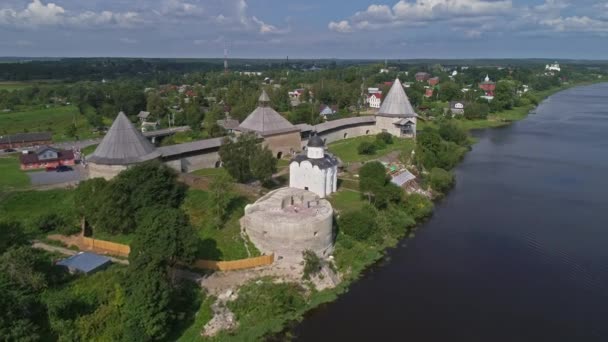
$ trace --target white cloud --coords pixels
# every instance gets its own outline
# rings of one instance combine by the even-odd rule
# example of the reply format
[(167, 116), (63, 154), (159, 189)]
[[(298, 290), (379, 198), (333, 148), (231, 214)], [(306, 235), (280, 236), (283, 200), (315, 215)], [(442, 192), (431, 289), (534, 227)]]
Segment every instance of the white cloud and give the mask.
[(569, 17), (561, 17), (553, 19), (543, 20), (540, 24), (560, 32), (608, 32), (608, 21), (594, 19), (587, 16), (573, 16)]
[(161, 6), (161, 10), (157, 13), (165, 16), (188, 17), (199, 17), (205, 14), (204, 9), (196, 4), (180, 0), (164, 0)]
[[(400, 0), (394, 6), (372, 4), (364, 11), (356, 12), (348, 21), (330, 22), (330, 26), (335, 30), (340, 27), (335, 24), (344, 23), (359, 30), (375, 29), (379, 29), (387, 27), (403, 25), (410, 25), (415, 26), (425, 22), (439, 20), (456, 20), (466, 17), (496, 16), (511, 11), (513, 7), (511, 0), (500, 0), (496, 1), (480, 0), (415, 0), (415, 2)], [(350, 30), (338, 32), (350, 32)]]
[(88, 26), (115, 25), (123, 27), (131, 25), (140, 21), (138, 14), (134, 12), (116, 13), (109, 11), (96, 12), (88, 11), (79, 13), (67, 11), (62, 7), (54, 3), (50, 3), (45, 4), (38, 0), (32, 0), (25, 9), (19, 11), (9, 8), (4, 8), (0, 9), (0, 25), (13, 26), (31, 28), (46, 26), (68, 27), (75, 26), (84, 27)]
[(353, 31), (348, 21), (344, 20), (337, 22), (332, 21), (327, 25), (330, 30), (343, 33), (347, 32), (351, 32)]

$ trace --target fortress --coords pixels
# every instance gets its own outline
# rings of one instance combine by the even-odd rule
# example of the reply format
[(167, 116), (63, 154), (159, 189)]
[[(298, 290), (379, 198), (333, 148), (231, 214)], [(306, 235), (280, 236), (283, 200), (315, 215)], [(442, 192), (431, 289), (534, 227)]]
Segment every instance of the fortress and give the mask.
[[(306, 149), (310, 138), (315, 134), (326, 144), (339, 140), (366, 135), (372, 135), (382, 132), (387, 132), (397, 137), (415, 138), (417, 117), (408, 99), (400, 80), (396, 79), (378, 111), (375, 115), (353, 117), (329, 121), (316, 125), (300, 124), (294, 125), (270, 107), (270, 99), (264, 90), (261, 94), (258, 107), (242, 122), (234, 130), (237, 135), (247, 132), (253, 133), (263, 138), (263, 142), (278, 159), (288, 155), (294, 155)], [(88, 160), (90, 178), (99, 177), (110, 179), (130, 166), (144, 161), (157, 159), (162, 161), (179, 172), (191, 172), (199, 169), (219, 167), (221, 163), (218, 151), (224, 138), (215, 138), (156, 148), (133, 125), (121, 111), (100, 144)]]

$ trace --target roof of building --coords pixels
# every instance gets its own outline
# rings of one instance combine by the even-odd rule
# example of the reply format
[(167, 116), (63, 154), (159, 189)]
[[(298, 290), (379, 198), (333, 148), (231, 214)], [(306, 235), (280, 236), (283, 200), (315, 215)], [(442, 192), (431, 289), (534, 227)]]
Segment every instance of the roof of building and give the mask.
[(367, 124), (375, 123), (375, 117), (370, 115), (354, 117), (334, 120), (321, 123), (312, 127), (316, 132), (321, 133), (330, 130), (350, 125)]
[(150, 114), (150, 112), (146, 111), (140, 111), (137, 116), (138, 118), (142, 119), (146, 119)]
[(266, 105), (270, 99), (264, 90), (259, 98), (260, 104), (238, 127), (234, 129), (244, 132), (254, 132), (264, 136), (297, 131), (300, 130), (292, 124), (272, 108)]
[(415, 117), (417, 116), (411, 104), (399, 79), (397, 78), (393, 84), (381, 105), (380, 109), (378, 111), (377, 115), (381, 116), (398, 117)]
[(30, 133), (19, 133), (11, 135), (7, 135), (0, 137), (0, 143), (23, 143), (27, 142), (48, 141), (52, 140), (52, 132), (32, 132)]
[(313, 134), (308, 140), (307, 146), (310, 147), (324, 147), (325, 145), (324, 141), (316, 134), (313, 133)]
[(341, 164), (337, 157), (329, 153), (325, 153), (323, 158), (315, 159), (317, 158), (308, 158), (307, 154), (308, 153), (304, 152), (299, 154), (292, 158), (290, 162), (296, 162), (299, 164), (302, 162), (306, 161), (310, 162), (313, 166), (317, 166), (320, 169), (326, 169)]
[(467, 102), (465, 101), (450, 101), (449, 104), (450, 108), (453, 109), (462, 109), (460, 108), (456, 108), (457, 103), (458, 104), (462, 104), (463, 107), (467, 105)]
[(100, 164), (113, 165), (126, 165), (158, 158), (161, 154), (156, 149), (154, 145), (150, 142), (136, 129), (123, 112), (120, 112), (103, 139), (94, 152), (88, 159), (89, 162)]
[(58, 158), (48, 159), (44, 159), (44, 163), (50, 162), (66, 160), (70, 160), (74, 159), (74, 155), (73, 151), (69, 150), (62, 150), (53, 148), (45, 146), (38, 149), (33, 153), (24, 154), (20, 154), (20, 160), (21, 164), (35, 164), (40, 162), (39, 158), (39, 154), (43, 152), (48, 149), (54, 150), (57, 154)]
[(369, 95), (368, 94), (368, 98), (374, 97), (380, 99), (382, 99), (382, 93), (380, 92), (376, 93), (373, 93)]
[(62, 260), (57, 263), (57, 265), (68, 267), (70, 269), (76, 270), (85, 273), (89, 273), (94, 271), (112, 262), (108, 257), (107, 257), (92, 253), (86, 252), (82, 252)]
[(405, 170), (393, 176), (391, 180), (392, 183), (398, 186), (401, 186), (410, 181), (416, 178), (414, 175), (407, 170)]
[(216, 138), (201, 140), (185, 143), (173, 145), (159, 147), (158, 150), (161, 153), (162, 157), (169, 157), (182, 154), (214, 148), (217, 148), (221, 146), (224, 138), (220, 137), (221, 138)]
[(331, 115), (335, 114), (335, 112), (330, 106), (326, 105), (325, 105), (323, 109), (320, 111), (320, 115)]
[(270, 102), (270, 99), (266, 91), (264, 90), (262, 90), (262, 92), (258, 100), (260, 102)]

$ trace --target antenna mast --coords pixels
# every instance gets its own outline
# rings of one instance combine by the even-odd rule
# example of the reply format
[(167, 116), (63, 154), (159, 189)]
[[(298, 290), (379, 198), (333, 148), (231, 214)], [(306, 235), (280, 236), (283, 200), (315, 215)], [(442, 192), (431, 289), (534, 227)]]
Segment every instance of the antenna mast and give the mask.
[(224, 43), (224, 74), (227, 74), (228, 72), (228, 50), (226, 46), (226, 43)]

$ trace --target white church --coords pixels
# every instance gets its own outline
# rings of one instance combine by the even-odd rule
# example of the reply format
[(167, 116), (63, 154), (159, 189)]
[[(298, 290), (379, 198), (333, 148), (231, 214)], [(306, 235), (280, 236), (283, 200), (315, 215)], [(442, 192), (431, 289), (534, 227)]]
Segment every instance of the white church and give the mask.
[(298, 155), (291, 160), (290, 167), (290, 180), (289, 187), (308, 190), (316, 194), (322, 199), (337, 191), (338, 158), (327, 152), (326, 153), (324, 141), (315, 133), (308, 141), (307, 147), (306, 151)]

